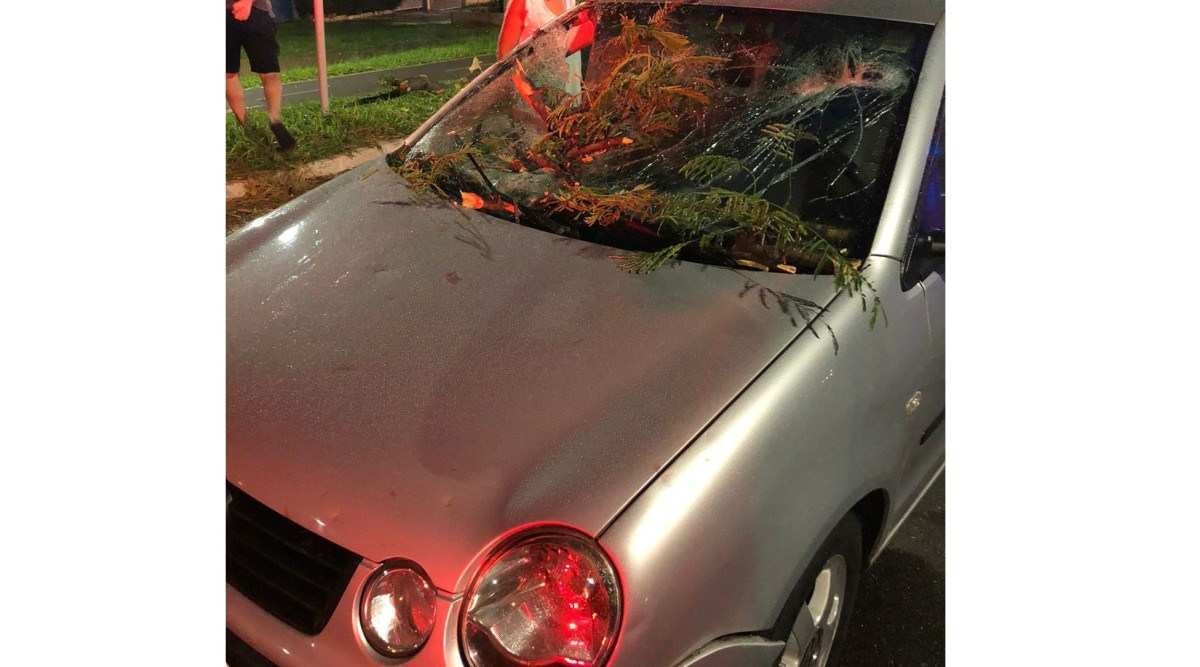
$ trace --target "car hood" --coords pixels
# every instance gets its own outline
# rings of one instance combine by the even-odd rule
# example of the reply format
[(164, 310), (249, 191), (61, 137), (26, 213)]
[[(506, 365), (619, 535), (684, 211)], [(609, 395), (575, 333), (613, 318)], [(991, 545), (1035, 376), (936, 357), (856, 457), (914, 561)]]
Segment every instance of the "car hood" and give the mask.
[(442, 589), (461, 590), (468, 565), (502, 534), (533, 522), (561, 522), (595, 534), (804, 328), (796, 303), (826, 304), (836, 293), (831, 279), (736, 271), (684, 263), (646, 275), (630, 275), (614, 266), (611, 248), (561, 237), (418, 196), (380, 159), (339, 177), (252, 224), (227, 240), (227, 474), (230, 481), (294, 521), (373, 561), (402, 556), (419, 562)]

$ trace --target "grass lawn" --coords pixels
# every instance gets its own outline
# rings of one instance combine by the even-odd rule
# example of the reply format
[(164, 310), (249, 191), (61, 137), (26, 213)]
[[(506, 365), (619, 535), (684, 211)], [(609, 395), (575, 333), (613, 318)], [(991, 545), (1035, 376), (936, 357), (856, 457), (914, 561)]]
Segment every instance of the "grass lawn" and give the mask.
[(360, 104), (349, 98), (335, 98), (331, 103), (331, 114), (323, 118), (317, 101), (286, 105), (283, 110), (284, 123), (299, 143), (295, 150), (285, 154), (277, 152), (264, 111), (252, 109), (248, 115), (249, 126), (244, 130), (237, 124), (232, 115), (227, 113), (226, 156), (226, 178), (242, 177), (254, 172), (279, 170), (347, 152), (382, 141), (403, 138), (441, 106), (455, 91), (455, 86), (448, 86), (443, 93), (413, 92), (390, 100)]
[[(326, 49), (329, 75), (333, 76), (434, 62), (490, 53), (495, 50), (499, 27), (488, 25), (438, 24), (422, 25), (395, 25), (383, 20), (359, 20), (328, 23), (326, 27)], [(283, 82), (316, 79), (314, 30), (310, 20), (300, 19), (278, 26), (281, 73)], [(250, 73), (243, 54), (241, 79), (245, 88), (261, 86), (257, 76)]]

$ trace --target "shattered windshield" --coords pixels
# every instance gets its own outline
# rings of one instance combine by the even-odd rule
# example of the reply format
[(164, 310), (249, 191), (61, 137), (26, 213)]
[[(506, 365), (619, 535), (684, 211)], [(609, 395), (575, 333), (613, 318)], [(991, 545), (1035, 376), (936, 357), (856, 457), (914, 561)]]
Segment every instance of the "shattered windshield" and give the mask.
[(630, 271), (649, 271), (677, 259), (787, 273), (834, 273), (845, 286), (862, 287), (858, 268), (868, 251), (890, 179), (919, 65), (930, 31), (926, 26), (796, 12), (746, 9), (682, 3), (602, 2), (577, 8), (568, 19), (546, 29), (509, 61), (495, 67), (409, 149), (393, 157), (393, 164), (415, 188), (507, 220), (621, 249), (617, 262)]

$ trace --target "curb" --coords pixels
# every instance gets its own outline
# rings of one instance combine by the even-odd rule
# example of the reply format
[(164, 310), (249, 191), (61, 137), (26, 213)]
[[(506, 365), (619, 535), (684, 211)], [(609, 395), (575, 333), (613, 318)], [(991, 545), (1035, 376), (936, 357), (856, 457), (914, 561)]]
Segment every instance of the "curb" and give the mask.
[[(349, 153), (319, 160), (290, 169), (268, 173), (277, 174), (292, 172), (303, 179), (330, 177), (346, 172), (362, 164), (394, 151), (403, 144), (403, 138), (358, 149)], [(249, 184), (254, 178), (249, 178), (226, 182), (226, 202), (239, 199), (247, 195), (249, 191)]]

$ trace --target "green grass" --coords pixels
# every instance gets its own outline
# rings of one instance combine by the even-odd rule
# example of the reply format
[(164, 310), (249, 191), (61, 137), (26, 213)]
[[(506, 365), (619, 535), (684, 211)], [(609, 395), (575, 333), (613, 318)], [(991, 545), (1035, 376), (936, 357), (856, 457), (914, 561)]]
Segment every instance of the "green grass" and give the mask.
[[(499, 28), (491, 25), (434, 24), (428, 25), (392, 25), (388, 21), (361, 20), (329, 23), (326, 27), (326, 50), (329, 76), (333, 76), (428, 63), (490, 53), (495, 50)], [(282, 80), (286, 82), (316, 79), (314, 31), (310, 21), (302, 19), (279, 25), (280, 61)], [(257, 76), (249, 72), (243, 55), (241, 79), (244, 87), (261, 86)]]
[(284, 106), (283, 121), (299, 144), (294, 150), (284, 155), (277, 151), (264, 113), (260, 110), (249, 111), (249, 126), (243, 131), (230, 114), (226, 114), (227, 129), (226, 144), (227, 178), (244, 176), (254, 172), (279, 170), (344, 153), (382, 141), (402, 138), (413, 130), (444, 103), (455, 91), (452, 85), (441, 93), (413, 92), (391, 100), (356, 105), (354, 99), (333, 99), (329, 117), (323, 117), (316, 101)]

